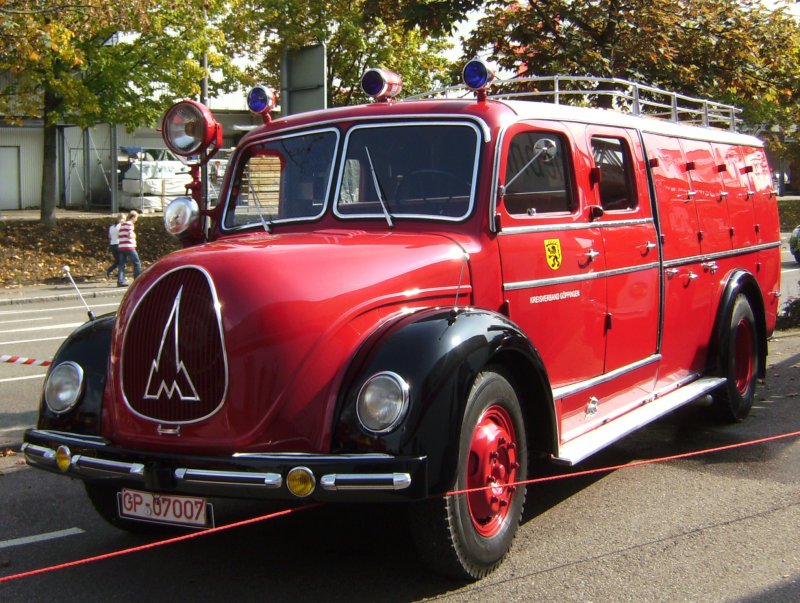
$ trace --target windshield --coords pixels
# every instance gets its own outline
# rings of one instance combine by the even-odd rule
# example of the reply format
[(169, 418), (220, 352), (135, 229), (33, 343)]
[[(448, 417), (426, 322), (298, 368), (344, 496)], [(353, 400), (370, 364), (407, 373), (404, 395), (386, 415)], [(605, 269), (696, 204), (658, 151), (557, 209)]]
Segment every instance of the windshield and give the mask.
[(347, 136), (335, 206), (336, 215), (342, 217), (378, 217), (392, 224), (392, 218), (405, 217), (456, 220), (465, 217), (471, 210), (477, 174), (477, 161), (480, 139), (478, 127), (468, 123), (417, 123), (371, 125), (354, 127)]
[(323, 213), (331, 182), (338, 136), (338, 132), (334, 129), (310, 132), (268, 140), (245, 148), (237, 163), (236, 174), (232, 184), (229, 203), (225, 213), (224, 224), (227, 229), (257, 224), (267, 226), (273, 222), (315, 218)]

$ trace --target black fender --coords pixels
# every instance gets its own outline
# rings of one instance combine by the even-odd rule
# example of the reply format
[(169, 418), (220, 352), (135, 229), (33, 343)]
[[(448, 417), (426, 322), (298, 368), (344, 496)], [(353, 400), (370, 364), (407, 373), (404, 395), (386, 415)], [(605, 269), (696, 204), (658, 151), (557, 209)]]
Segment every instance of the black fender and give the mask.
[[(528, 424), (547, 434), (548, 441), (540, 444), (549, 451), (554, 448), (556, 433), (552, 394), (545, 368), (537, 351), (518, 326), (502, 315), (486, 310), (436, 308), (408, 315), (378, 331), (360, 348), (345, 379), (334, 425), (333, 450), (337, 452), (379, 452), (403, 456), (427, 456), (428, 488), (431, 493), (445, 492), (452, 484), (457, 464), (459, 433), (466, 402), (475, 378), (488, 364), (503, 365), (520, 397)], [(389, 434), (374, 434), (360, 426), (355, 412), (356, 399), (363, 384), (373, 375), (385, 371), (392, 371), (407, 381), (410, 390), (408, 412), (400, 425)]]
[(728, 337), (726, 332), (730, 324), (734, 301), (739, 294), (744, 295), (750, 304), (755, 318), (757, 329), (758, 367), (755, 375), (759, 378), (764, 378), (766, 373), (767, 344), (766, 321), (766, 315), (763, 294), (756, 278), (749, 271), (738, 269), (733, 271), (728, 275), (718, 308), (715, 320), (712, 339), (709, 349), (709, 369), (716, 374), (721, 374), (720, 358), (727, 358)]
[(101, 316), (78, 327), (60, 346), (53, 359), (49, 373), (62, 362), (69, 361), (77, 363), (84, 370), (84, 389), (81, 398), (72, 409), (60, 414), (53, 413), (46, 404), (42, 395), (39, 409), (38, 428), (91, 435), (100, 435), (101, 426), (102, 404), (107, 377), (112, 335), (116, 315), (112, 313)]

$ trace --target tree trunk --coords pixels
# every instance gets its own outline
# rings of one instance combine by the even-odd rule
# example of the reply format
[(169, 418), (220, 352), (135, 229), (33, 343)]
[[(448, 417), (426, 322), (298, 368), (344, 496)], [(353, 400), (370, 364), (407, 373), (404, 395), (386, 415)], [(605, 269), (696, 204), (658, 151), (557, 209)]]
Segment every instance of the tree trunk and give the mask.
[(40, 218), (42, 223), (49, 227), (54, 227), (56, 223), (56, 210), (58, 198), (57, 175), (58, 171), (57, 126), (48, 122), (50, 114), (49, 108), (55, 105), (56, 100), (52, 92), (46, 92), (43, 115), (44, 121), (44, 141), (41, 196), (40, 207)]

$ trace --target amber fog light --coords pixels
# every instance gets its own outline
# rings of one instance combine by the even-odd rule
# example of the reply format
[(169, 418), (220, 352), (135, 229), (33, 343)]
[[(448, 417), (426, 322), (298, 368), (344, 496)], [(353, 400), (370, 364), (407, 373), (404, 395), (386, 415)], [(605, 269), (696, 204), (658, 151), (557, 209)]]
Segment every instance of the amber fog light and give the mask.
[(298, 497), (307, 497), (315, 490), (315, 479), (313, 474), (307, 467), (297, 467), (290, 470), (287, 475), (286, 482), (288, 488), (291, 493)]
[(78, 364), (68, 361), (58, 365), (49, 373), (44, 389), (44, 396), (46, 404), (52, 412), (59, 414), (67, 411), (75, 405), (82, 394), (84, 381), (84, 371)]
[(63, 472), (67, 472), (71, 464), (72, 457), (70, 449), (66, 446), (62, 445), (57, 448), (56, 454), (56, 463), (58, 468)]
[(369, 431), (376, 433), (386, 433), (397, 427), (404, 417), (408, 408), (409, 396), (409, 387), (403, 378), (392, 372), (387, 371), (375, 375), (366, 381), (359, 392), (356, 405), (357, 417), (362, 426)]

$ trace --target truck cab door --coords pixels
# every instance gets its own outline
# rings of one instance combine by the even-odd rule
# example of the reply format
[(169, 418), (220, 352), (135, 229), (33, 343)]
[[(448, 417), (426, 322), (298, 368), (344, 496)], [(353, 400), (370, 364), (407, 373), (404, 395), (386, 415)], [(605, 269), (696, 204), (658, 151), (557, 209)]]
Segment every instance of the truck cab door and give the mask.
[[(498, 171), (499, 197), (497, 211), (501, 227), (498, 236), (505, 303), (509, 317), (522, 328), (540, 353), (554, 389), (588, 380), (603, 374), (605, 349), (606, 285), (602, 275), (606, 267), (601, 231), (590, 219), (585, 190), (579, 188), (575, 173), (577, 164), (585, 174), (589, 159), (575, 144), (570, 130), (556, 122), (522, 122), (509, 127), (502, 138)], [(584, 415), (585, 402), (560, 402), (562, 415)]]

